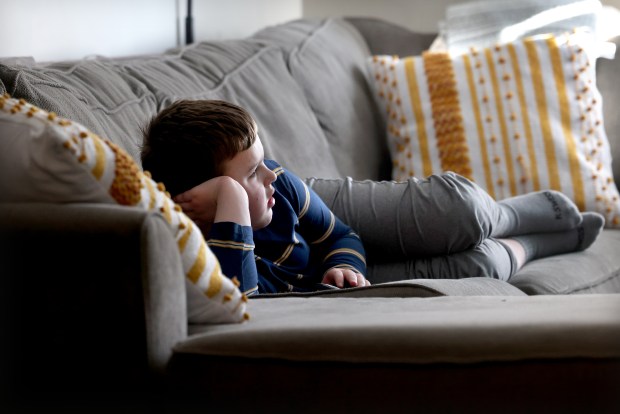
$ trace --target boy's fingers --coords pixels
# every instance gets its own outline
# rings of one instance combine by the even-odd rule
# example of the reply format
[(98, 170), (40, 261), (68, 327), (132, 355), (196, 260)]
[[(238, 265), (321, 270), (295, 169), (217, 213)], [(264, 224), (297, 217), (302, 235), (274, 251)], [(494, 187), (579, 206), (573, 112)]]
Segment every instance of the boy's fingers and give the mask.
[(356, 286), (360, 287), (369, 286), (370, 284), (366, 278), (361, 274), (360, 273), (354, 272), (354, 273), (356, 277), (357, 284)]
[(346, 273), (346, 278), (349, 285), (353, 287), (359, 286), (358, 280), (357, 273), (354, 272), (350, 270), (347, 270)]
[(340, 288), (344, 287), (344, 283), (345, 277), (343, 274), (343, 272), (337, 269), (331, 269), (328, 273), (328, 275), (324, 278), (323, 282), (329, 284), (334, 285)]
[(339, 270), (335, 273), (334, 278), (335, 283), (339, 288), (343, 288), (344, 287), (345, 277), (342, 271)]

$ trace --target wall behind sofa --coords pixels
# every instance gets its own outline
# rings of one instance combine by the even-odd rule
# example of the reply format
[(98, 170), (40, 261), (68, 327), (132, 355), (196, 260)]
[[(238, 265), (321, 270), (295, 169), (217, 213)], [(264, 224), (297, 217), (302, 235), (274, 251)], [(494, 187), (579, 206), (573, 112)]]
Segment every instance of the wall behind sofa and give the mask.
[(66, 59), (76, 59), (91, 55), (122, 56), (160, 52), (176, 44), (176, 0), (105, 0), (101, 1), (85, 0), (0, 0), (0, 40), (0, 57), (33, 56), (39, 61)]
[[(92, 55), (100, 55), (112, 57), (159, 53), (169, 48), (184, 44), (184, 22), (187, 0), (0, 0), (0, 58), (31, 56), (38, 61), (77, 59)], [(302, 0), (193, 0), (195, 41), (244, 37), (266, 26), (302, 17)]]
[[(0, 0), (0, 40), (0, 58), (23, 56), (32, 56), (38, 61), (77, 59), (92, 55), (113, 57), (157, 53), (184, 43), (184, 20), (187, 0)], [(435, 31), (433, 20), (442, 17), (445, 5), (458, 0), (383, 0), (379, 2), (373, 0), (193, 0), (195, 41), (245, 37), (266, 26), (280, 23), (305, 16), (358, 15), (373, 15), (391, 20), (406, 26), (425, 24), (424, 30)], [(422, 15), (426, 18), (415, 17)]]
[[(184, 42), (184, 21), (186, 0), (0, 0), (0, 57), (32, 56), (39, 61), (67, 59), (77, 59), (90, 55), (102, 55), (112, 57), (161, 52)], [(195, 35), (195, 40), (215, 40), (248, 36), (263, 27), (302, 17), (353, 16), (369, 16), (378, 17), (423, 32), (437, 32), (437, 22), (443, 18), (445, 7), (466, 0), (229, 0), (193, 0)], [(620, 0), (602, 0), (603, 4), (620, 7)]]

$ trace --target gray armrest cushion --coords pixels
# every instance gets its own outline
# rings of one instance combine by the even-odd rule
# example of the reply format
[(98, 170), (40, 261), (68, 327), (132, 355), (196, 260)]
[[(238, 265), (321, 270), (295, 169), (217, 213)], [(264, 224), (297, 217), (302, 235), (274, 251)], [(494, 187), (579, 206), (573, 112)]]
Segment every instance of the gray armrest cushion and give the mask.
[(592, 246), (585, 251), (553, 256), (531, 262), (527, 264), (509, 280), (509, 283), (530, 295), (547, 295), (560, 294), (564, 295), (602, 293), (620, 293), (620, 256), (617, 249), (620, 245), (620, 230), (614, 229), (605, 229)]
[(579, 295), (575, 296), (470, 296), (422, 298), (309, 298), (293, 297), (252, 300), (252, 320), (247, 324), (224, 326), (191, 326), (189, 338), (175, 347), (175, 352), (198, 355), (213, 355), (258, 358), (272, 358), (302, 361), (340, 361), (374, 363), (464, 363), (551, 358), (620, 358), (620, 297), (616, 295)]
[[(160, 215), (133, 208), (114, 205), (90, 204), (0, 204), (0, 271), (3, 285), (0, 289), (12, 331), (8, 347), (20, 351), (15, 367), (19, 374), (27, 377), (29, 369), (36, 370), (39, 381), (55, 381), (55, 373), (62, 369), (65, 378), (96, 378), (101, 381), (114, 377), (116, 382), (130, 383), (156, 372), (163, 372), (175, 343), (187, 337), (187, 323), (184, 280), (178, 249), (168, 225)], [(38, 353), (41, 346), (48, 352)]]

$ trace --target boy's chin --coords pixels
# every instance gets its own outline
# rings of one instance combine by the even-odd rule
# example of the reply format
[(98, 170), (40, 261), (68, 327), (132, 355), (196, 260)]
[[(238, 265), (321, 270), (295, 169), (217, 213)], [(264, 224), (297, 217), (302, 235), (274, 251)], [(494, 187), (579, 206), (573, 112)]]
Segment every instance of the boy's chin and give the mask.
[(271, 223), (272, 219), (272, 214), (271, 209), (265, 216), (261, 218), (261, 220), (255, 223), (253, 221), (252, 225), (252, 229), (255, 230), (259, 230), (266, 227)]

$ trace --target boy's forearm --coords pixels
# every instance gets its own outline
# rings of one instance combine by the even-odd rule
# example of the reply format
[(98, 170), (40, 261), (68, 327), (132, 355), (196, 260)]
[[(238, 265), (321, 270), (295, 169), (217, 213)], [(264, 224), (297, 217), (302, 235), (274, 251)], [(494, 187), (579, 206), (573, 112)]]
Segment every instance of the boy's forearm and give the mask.
[(341, 268), (348, 268), (364, 275), (366, 274), (366, 263), (364, 247), (357, 235), (352, 232), (339, 238), (333, 242), (325, 252), (322, 267), (324, 271), (334, 267)]
[(248, 197), (244, 189), (235, 181), (228, 177), (220, 177), (223, 178), (220, 182), (217, 194), (217, 206), (214, 218), (214, 222), (233, 222), (243, 226), (251, 226)]
[(217, 257), (223, 272), (227, 277), (231, 278), (236, 277), (240, 283), (239, 287), (241, 291), (249, 295), (257, 292), (258, 278), (254, 253), (254, 246), (252, 229), (248, 226), (242, 226), (233, 222), (219, 222), (213, 224), (207, 237), (207, 243)]

